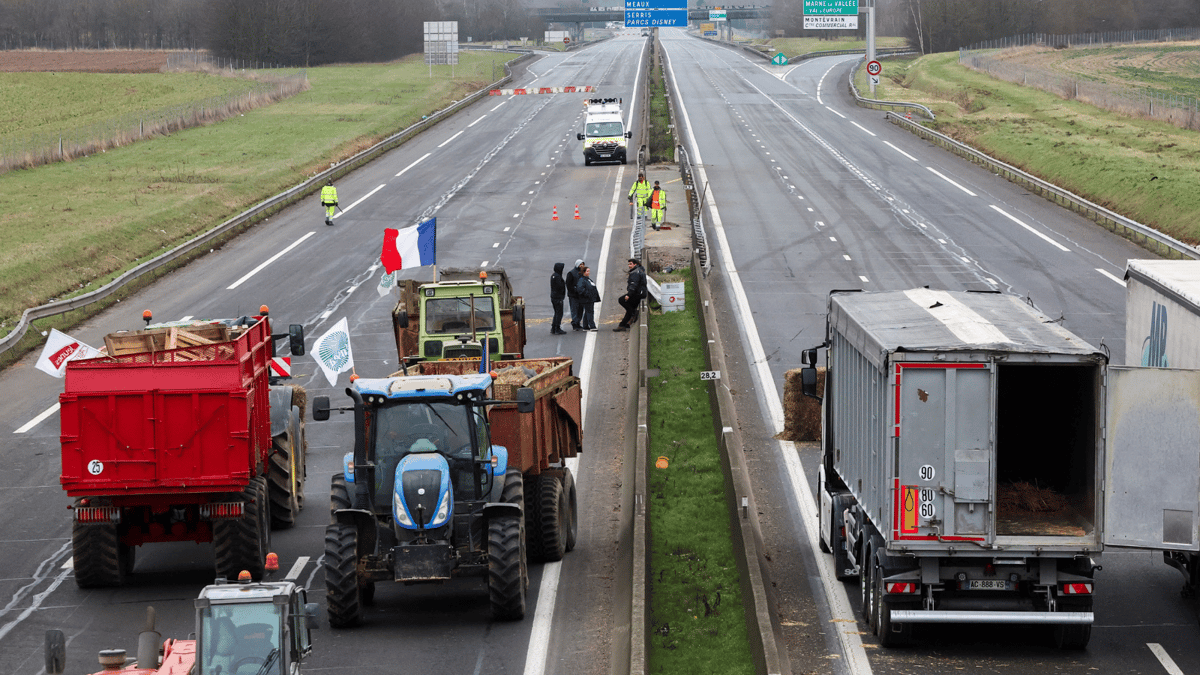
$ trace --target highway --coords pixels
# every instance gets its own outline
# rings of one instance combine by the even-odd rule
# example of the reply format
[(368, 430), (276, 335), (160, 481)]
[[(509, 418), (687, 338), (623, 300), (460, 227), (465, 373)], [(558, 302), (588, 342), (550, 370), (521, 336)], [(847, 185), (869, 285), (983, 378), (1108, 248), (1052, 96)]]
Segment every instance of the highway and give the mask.
[[(794, 673), (1109, 672), (1200, 672), (1195, 601), (1179, 598), (1180, 576), (1154, 553), (1106, 551), (1097, 577), (1096, 626), (1086, 652), (1055, 651), (1044, 629), (966, 626), (922, 628), (913, 647), (882, 651), (846, 601), (858, 589), (832, 581), (828, 558), (815, 549), (815, 447), (773, 440), (782, 425), (782, 373), (799, 365), (799, 351), (822, 342), (826, 293), (833, 288), (897, 289), (919, 286), (1000, 291), (1019, 295), (1093, 344), (1106, 344), (1117, 361), (1124, 352), (1123, 269), (1128, 258), (1150, 257), (1145, 251), (981, 169), (929, 145), (849, 101), (844, 83), (853, 57), (831, 57), (778, 68), (729, 49), (665, 29), (658, 31), (679, 91), (678, 114), (707, 189), (714, 287), (732, 369), (723, 382), (735, 390), (788, 657)], [(619, 674), (627, 660), (628, 480), (628, 334), (614, 334), (629, 233), (625, 197), (633, 165), (585, 166), (575, 136), (582, 122), (582, 93), (487, 98), (337, 183), (344, 211), (327, 227), (315, 195), (70, 332), (94, 346), (110, 331), (139, 328), (142, 309), (151, 308), (157, 320), (248, 315), (266, 303), (278, 324), (303, 323), (310, 342), (343, 317), (348, 318), (357, 374), (388, 374), (397, 368), (388, 312), (396, 298), (376, 293), (382, 230), (437, 217), (439, 266), (504, 266), (529, 307), (529, 354), (573, 356), (585, 387), (585, 447), (578, 466), (580, 541), (562, 563), (531, 566), (530, 613), (522, 623), (492, 623), (482, 583), (470, 579), (436, 587), (380, 587), (361, 627), (333, 631), (323, 619), (305, 670), (334, 673)], [(0, 446), (9, 467), (0, 480), (0, 673), (39, 674), (44, 630), (61, 627), (69, 638), (68, 672), (92, 672), (97, 650), (118, 645), (134, 652), (146, 604), (154, 605), (163, 636), (184, 637), (193, 630), (192, 598), (212, 577), (211, 547), (183, 544), (140, 548), (133, 582), (119, 589), (79, 590), (70, 573), (70, 501), (58, 485), (58, 381), (33, 368), (34, 354), (0, 375)], [(352, 429), (347, 415), (308, 424), (307, 505), (295, 528), (272, 534), (282, 569), (310, 589), (310, 601), (323, 602), (322, 556), (329, 476), (338, 471)], [(511, 86), (593, 86), (632, 109), (648, 41), (633, 33), (568, 53), (546, 55), (518, 73)], [(592, 264), (604, 300), (596, 316), (601, 332), (549, 335), (548, 277), (554, 262)], [(294, 380), (310, 393), (344, 401), (345, 374), (330, 388), (310, 357), (299, 357)], [(427, 279), (432, 271), (420, 267), (403, 275)]]

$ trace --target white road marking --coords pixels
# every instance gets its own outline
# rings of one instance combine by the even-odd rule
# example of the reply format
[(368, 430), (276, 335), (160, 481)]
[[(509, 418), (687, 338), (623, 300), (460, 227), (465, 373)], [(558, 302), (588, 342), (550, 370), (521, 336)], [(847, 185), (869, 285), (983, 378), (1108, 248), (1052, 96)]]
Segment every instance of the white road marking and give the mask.
[(851, 260), (851, 256), (847, 254), (843, 254), (843, 256), (846, 261), (850, 261)]
[(1003, 215), (1011, 220), (1047, 242), (1065, 252), (1069, 252), (1069, 249), (1046, 235), (1042, 233), (1008, 213), (994, 205), (989, 205), (992, 209)]
[(326, 319), (333, 313), (332, 309), (328, 310), (327, 310), (320, 315), (320, 321), (324, 321)]
[(1161, 646), (1159, 643), (1147, 643), (1148, 647), (1169, 675), (1185, 675), (1182, 671)]
[(1122, 279), (1101, 268), (1096, 268), (1095, 267), (1096, 271), (1124, 287), (1127, 286), (1126, 282)]
[(180, 321), (189, 321), (193, 318), (192, 314), (187, 316), (181, 317)]
[(251, 271), (226, 288), (228, 290), (233, 290), (275, 261), (290, 251), (315, 234), (315, 232), (309, 232), (298, 240), (267, 260), (262, 263)]
[(885, 144), (892, 148), (906, 157), (913, 161), (918, 161), (916, 158), (910, 155), (896, 146), (891, 143), (887, 141), (884, 141)]
[(299, 575), (307, 563), (310, 559), (310, 556), (302, 556), (297, 559), (284, 578), (287, 581), (294, 581), (298, 579)]
[(973, 197), (977, 196), (975, 193), (941, 173), (931, 167), (927, 167), (928, 170), (952, 185)]
[(60, 403), (56, 402), (46, 410), (13, 432), (19, 434), (27, 433), (30, 430), (55, 413), (60, 409)]
[(334, 216), (335, 219), (348, 212), (386, 186), (386, 184), (381, 184), (348, 206), (341, 210), (341, 213)]
[(843, 114), (835, 110), (828, 106), (825, 106), (827, 110), (844, 119), (847, 119), (846, 115)]
[[(835, 580), (831, 557), (818, 552), (818, 533), (812, 524), (818, 522), (818, 515), (809, 482), (794, 443), (789, 441), (776, 441), (776, 450), (782, 458), (787, 472), (785, 481), (800, 515), (798, 522), (802, 535), (814, 552), (821, 584), (829, 604), (831, 623), (842, 646), (846, 672), (852, 675), (870, 675), (872, 671), (858, 631), (858, 625), (843, 584)], [(711, 215), (713, 230), (719, 242), (719, 256), (728, 278), (738, 316), (737, 325), (750, 359), (751, 372), (757, 384), (756, 392), (769, 415), (768, 423), (772, 430), (782, 430), (784, 426), (783, 409), (774, 374), (771, 370), (739, 273), (729, 255), (730, 247), (714, 197), (710, 191), (705, 197)], [(680, 100), (679, 109), (691, 140), (694, 162), (702, 185), (708, 181), (686, 107)]]
[(506, 103), (507, 103), (507, 100), (503, 100), (505, 101), (502, 101), (496, 106), (489, 110), (489, 112), (492, 112), (496, 110), (502, 106)]
[(851, 124), (852, 124), (871, 136), (875, 138), (876, 134), (868, 130), (864, 127), (857, 123), (852, 121)]
[(448, 144), (454, 140), (466, 130), (462, 130), (447, 139), (436, 147), (441, 148)]
[(486, 113), (468, 125), (468, 128), (473, 127), (473, 126), (487, 117)]
[(501, 245), (500, 244), (499, 242), (495, 242), (493, 245), (493, 248), (497, 248)]
[(395, 177), (399, 177), (406, 172), (431, 155), (431, 153), (427, 153), (420, 158), (416, 160), (396, 174), (395, 173)]
[(865, 276), (860, 275), (859, 277), (862, 282), (865, 283), (869, 283), (869, 279)]
[(487, 267), (489, 262), (488, 260), (485, 260), (480, 263), (480, 267), (483, 268)]

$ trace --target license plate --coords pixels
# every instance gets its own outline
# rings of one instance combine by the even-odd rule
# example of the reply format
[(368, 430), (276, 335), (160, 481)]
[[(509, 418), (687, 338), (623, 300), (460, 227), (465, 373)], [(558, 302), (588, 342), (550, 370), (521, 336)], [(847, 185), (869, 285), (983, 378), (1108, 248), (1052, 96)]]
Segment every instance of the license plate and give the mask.
[(973, 579), (968, 581), (964, 585), (960, 583), (960, 590), (985, 590), (1008, 591), (1014, 590), (1014, 586), (1013, 582), (1005, 580), (981, 579)]

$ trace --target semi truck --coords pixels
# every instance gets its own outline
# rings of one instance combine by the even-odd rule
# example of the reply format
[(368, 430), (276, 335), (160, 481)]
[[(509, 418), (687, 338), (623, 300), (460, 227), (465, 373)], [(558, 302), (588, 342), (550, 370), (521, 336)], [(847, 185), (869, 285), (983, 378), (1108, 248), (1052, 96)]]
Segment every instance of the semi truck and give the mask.
[(595, 98), (585, 101), (584, 131), (577, 134), (577, 139), (583, 142), (584, 163), (588, 166), (598, 161), (627, 163), (627, 139), (632, 138), (632, 132), (626, 129), (624, 121), (621, 116), (621, 100), (616, 98)]
[(294, 323), (286, 334), (273, 335), (265, 305), (256, 317), (162, 325), (148, 325), (146, 329), (106, 335), (104, 356), (67, 363), (64, 390), (60, 397), (61, 484), (71, 498), (74, 578), (80, 587), (120, 586), (133, 569), (135, 548), (148, 543), (188, 541), (213, 543), (217, 576), (232, 578), (245, 569), (260, 579), (270, 542), (270, 527), (291, 527), (303, 505), (305, 468), (304, 389), (280, 383), (285, 377), (276, 375), (275, 340), (288, 338), (291, 355), (304, 354), (303, 326)]
[(477, 360), (481, 358), (485, 341), (491, 359), (520, 359), (526, 342), (524, 297), (514, 295), (508, 275), (502, 267), (492, 267), (482, 270), (447, 268), (442, 270), (438, 282), (421, 282), (411, 279), (399, 281), (400, 297), (392, 312), (393, 330), (398, 353), (402, 363), (430, 360), (469, 358)]
[[(1126, 295), (1125, 365), (1162, 369), (1200, 370), (1200, 260), (1128, 260), (1125, 277)], [(1146, 444), (1143, 454), (1113, 468), (1158, 488), (1148, 506), (1161, 511), (1140, 522), (1138, 538), (1119, 543), (1162, 551), (1165, 562), (1184, 574), (1184, 594), (1194, 597), (1200, 587), (1200, 529), (1196, 515), (1200, 510), (1200, 445), (1185, 434), (1175, 443)], [(1171, 428), (1188, 429), (1182, 422), (1188, 419), (1182, 411), (1178, 420), (1165, 420)], [(1131, 528), (1139, 526), (1138, 522), (1130, 522)]]
[[(254, 582), (247, 578), (235, 584), (222, 578), (202, 589), (195, 602), (195, 628), (192, 639), (168, 639), (160, 643), (161, 635), (155, 630), (153, 607), (147, 608), (147, 626), (140, 635), (136, 659), (130, 663), (125, 649), (104, 649), (97, 656), (103, 670), (96, 674), (120, 672), (141, 675), (176, 675), (186, 673), (221, 673), (225, 675), (293, 675), (300, 672), (300, 664), (311, 652), (311, 630), (317, 627), (317, 603), (306, 603), (306, 590), (290, 581)], [(66, 670), (66, 638), (60, 629), (47, 630), (45, 645), (45, 670), (48, 675), (59, 675)]]
[[(1056, 645), (1083, 649), (1090, 638), (1098, 564), (1104, 545), (1160, 545), (1164, 537), (1196, 542), (1196, 484), (1193, 477), (1187, 502), (1179, 502), (1180, 479), (1164, 484), (1147, 479), (1147, 445), (1190, 446), (1191, 464), (1197, 466), (1199, 385), (1195, 371), (1158, 372), (1110, 365), (1105, 351), (1092, 346), (1019, 298), (1003, 294), (921, 289), (881, 292), (833, 291), (828, 298), (826, 342), (803, 353), (802, 390), (817, 396), (817, 350), (826, 349), (819, 490), (820, 547), (832, 555), (837, 578), (860, 581), (854, 602), (884, 647), (910, 640), (915, 623), (1041, 624), (1052, 626)], [(1153, 473), (1174, 473), (1175, 465), (1160, 465)], [(1164, 509), (1158, 502), (1163, 494), (1173, 503)]]
[[(354, 413), (354, 449), (343, 458), (344, 470), (331, 478), (332, 523), (326, 529), (324, 565), (329, 619), (334, 627), (353, 626), (361, 622), (364, 605), (373, 602), (375, 583), (389, 581), (411, 584), (441, 583), (457, 577), (485, 577), (494, 619), (515, 621), (524, 617), (529, 560), (560, 560), (576, 544), (578, 529), (576, 483), (565, 461), (582, 451), (581, 390), (571, 359), (558, 357), (498, 362), (495, 371), (482, 372), (479, 360), (423, 361), (385, 378), (355, 380), (346, 392), (353, 404), (336, 410)], [(313, 419), (327, 420), (332, 409), (328, 397), (315, 397)]]

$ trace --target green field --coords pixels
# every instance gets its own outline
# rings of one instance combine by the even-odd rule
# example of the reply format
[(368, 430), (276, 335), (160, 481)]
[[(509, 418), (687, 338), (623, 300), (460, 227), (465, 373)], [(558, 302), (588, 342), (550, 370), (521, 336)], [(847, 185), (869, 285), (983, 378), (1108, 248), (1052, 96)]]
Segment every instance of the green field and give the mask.
[[(1067, 101), (1047, 92), (1001, 81), (958, 65), (956, 53), (884, 61), (883, 79), (875, 94), (875, 99), (923, 103), (934, 111), (938, 120), (930, 126), (1005, 162), (1066, 189), (1093, 202), (1191, 244), (1200, 243), (1200, 195), (1195, 188), (1200, 182), (1200, 135), (1168, 124), (1111, 113), (1078, 101)], [(1112, 48), (1108, 69), (1092, 65), (1093, 72), (1117, 71), (1122, 64), (1122, 48)], [(865, 71), (861, 68), (856, 83), (864, 97), (868, 91)]]
[[(503, 63), (514, 55), (462, 53), (451, 80), (449, 66), (435, 67), (432, 79), (420, 53), (394, 63), (313, 68), (307, 71), (312, 89), (286, 100), (213, 125), (190, 129), (77, 160), (6, 173), (0, 199), (0, 236), (7, 243), (0, 251), (0, 332), (7, 333), (25, 308), (90, 290), (119, 273), (210, 228), (269, 196), (298, 184), (319, 171), (416, 122), (424, 116), (487, 85), (503, 74)], [(63, 100), (63, 106), (84, 109), (94, 90), (89, 86)], [(138, 75), (138, 82), (178, 82), (176, 75)], [(225, 79), (210, 76), (214, 85), (229, 86)], [(100, 74), (79, 77), (104, 79)]]
[(22, 137), (34, 134), (48, 134), (89, 125), (125, 115), (174, 106), (225, 94), (239, 94), (252, 90), (256, 83), (246, 79), (195, 73), (164, 73), (142, 74), (51, 72), (43, 73), (24, 73), (0, 73), (0, 91), (6, 92), (0, 99), (0, 149), (4, 146), (5, 137)]

